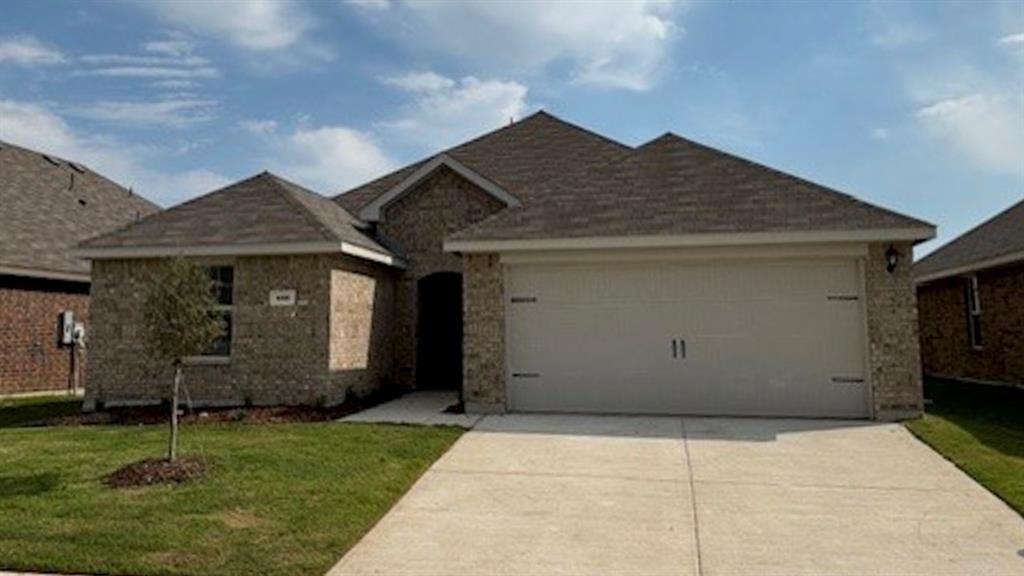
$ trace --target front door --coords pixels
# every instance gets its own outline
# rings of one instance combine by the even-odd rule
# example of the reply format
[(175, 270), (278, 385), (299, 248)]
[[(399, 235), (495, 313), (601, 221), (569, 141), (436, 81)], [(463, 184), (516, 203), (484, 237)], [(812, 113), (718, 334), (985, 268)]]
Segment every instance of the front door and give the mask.
[(417, 360), (417, 389), (461, 390), (462, 378), (462, 345), (463, 333), (462, 310), (462, 274), (451, 272), (442, 272), (430, 275), (418, 280)]

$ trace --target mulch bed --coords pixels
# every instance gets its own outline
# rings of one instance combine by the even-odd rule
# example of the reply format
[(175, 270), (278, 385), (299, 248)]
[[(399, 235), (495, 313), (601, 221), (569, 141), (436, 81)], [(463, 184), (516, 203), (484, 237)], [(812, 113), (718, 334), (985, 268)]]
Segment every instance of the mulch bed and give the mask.
[[(321, 422), (334, 420), (352, 414), (394, 398), (395, 393), (381, 393), (362, 398), (350, 398), (335, 406), (285, 406), (263, 407), (209, 408), (189, 410), (184, 403), (178, 405), (181, 411), (180, 422), (184, 424), (248, 423), (253, 424)], [(47, 425), (166, 425), (169, 420), (169, 404), (138, 407), (121, 407), (52, 419), (41, 424)]]
[(207, 462), (201, 458), (193, 457), (179, 457), (173, 462), (163, 459), (147, 459), (131, 463), (120, 468), (104, 477), (103, 481), (107, 485), (114, 488), (128, 488), (148, 486), (158, 484), (177, 484), (195, 481), (201, 479), (209, 469)]

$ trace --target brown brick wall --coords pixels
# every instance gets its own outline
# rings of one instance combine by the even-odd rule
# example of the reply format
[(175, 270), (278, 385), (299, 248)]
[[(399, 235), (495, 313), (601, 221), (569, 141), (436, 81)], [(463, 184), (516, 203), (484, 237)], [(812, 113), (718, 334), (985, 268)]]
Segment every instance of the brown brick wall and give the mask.
[(383, 221), (378, 224), (378, 231), (389, 245), (395, 246), (407, 259), (408, 267), (400, 277), (396, 286), (396, 300), (393, 347), (396, 379), (402, 387), (415, 386), (416, 351), (417, 281), (430, 274), (438, 272), (463, 272), (463, 263), (460, 256), (443, 252), (443, 242), (446, 237), (469, 226), (504, 208), (503, 203), (446, 167), (442, 167), (414, 188), (385, 208), (382, 213)]
[(1024, 264), (977, 272), (981, 317), (982, 349), (972, 349), (969, 341), (964, 286), (966, 277), (958, 276), (934, 281), (918, 286), (920, 336), (923, 369), (925, 374), (941, 377), (971, 379), (1024, 385)]
[[(0, 395), (55, 390), (67, 390), (70, 364), (69, 348), (58, 347), (58, 314), (65, 310), (73, 310), (76, 321), (85, 322), (88, 336), (89, 301), (86, 284), (0, 276)], [(80, 366), (84, 369), (84, 361)]]
[(464, 309), (464, 371), (463, 396), (467, 411), (478, 413), (504, 412), (506, 404), (505, 362), (504, 274), (498, 256), (493, 254), (466, 254), (465, 259), (465, 273), (463, 279)]
[[(380, 267), (338, 255), (306, 255), (197, 260), (206, 264), (230, 264), (234, 266), (234, 298), (232, 352), (228, 364), (189, 366), (186, 370), (186, 387), (193, 402), (205, 404), (294, 404), (342, 401), (350, 387), (361, 393), (375, 388), (386, 376), (387, 368), (377, 358), (363, 366), (340, 352), (345, 345), (332, 344), (332, 337), (357, 339), (373, 331), (364, 324), (373, 323), (378, 310), (369, 310), (370, 302), (381, 307), (380, 314), (389, 315), (388, 288), (381, 289), (382, 297), (339, 293), (346, 290), (375, 291), (378, 285), (390, 286), (391, 273)], [(159, 269), (160, 260), (111, 260), (94, 262), (92, 293), (92, 337), (86, 391), (87, 402), (124, 403), (158, 402), (167, 397), (171, 370), (150, 359), (145, 349), (142, 314), (149, 281)], [(268, 304), (270, 289), (296, 289), (297, 305), (273, 307)], [(332, 371), (332, 352), (337, 354)], [(347, 346), (357, 350), (358, 343)]]
[(890, 244), (874, 244), (869, 247), (869, 254), (865, 262), (866, 301), (869, 357), (874, 417), (879, 420), (893, 420), (920, 416), (923, 408), (923, 402), (920, 357), (917, 329), (917, 315), (916, 296), (911, 275), (912, 247), (911, 243), (898, 243), (894, 246), (899, 252), (899, 264), (892, 274), (886, 270), (885, 252)]

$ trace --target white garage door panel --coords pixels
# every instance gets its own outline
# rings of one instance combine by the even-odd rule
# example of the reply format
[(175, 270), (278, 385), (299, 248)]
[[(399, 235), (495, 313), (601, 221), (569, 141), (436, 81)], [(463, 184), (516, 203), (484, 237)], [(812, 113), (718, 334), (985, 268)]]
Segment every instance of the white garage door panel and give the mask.
[[(667, 263), (577, 265), (518, 265), (507, 269), (508, 390), (512, 410), (866, 417), (866, 384), (834, 381), (863, 379), (863, 320), (861, 300), (832, 299), (828, 296), (859, 296), (859, 274), (855, 261), (744, 261), (691, 264)], [(673, 358), (672, 339), (686, 342), (686, 357)]]

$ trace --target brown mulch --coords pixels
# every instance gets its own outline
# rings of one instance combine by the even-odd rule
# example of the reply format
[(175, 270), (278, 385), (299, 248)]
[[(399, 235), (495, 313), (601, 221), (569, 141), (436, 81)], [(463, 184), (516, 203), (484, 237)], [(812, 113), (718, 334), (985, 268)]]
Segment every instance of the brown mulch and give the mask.
[(193, 457), (180, 457), (173, 462), (163, 459), (147, 459), (131, 463), (120, 468), (104, 477), (103, 481), (107, 485), (114, 488), (129, 488), (172, 483), (177, 484), (195, 481), (201, 479), (209, 469), (207, 462), (201, 458)]
[[(311, 406), (307, 405), (293, 406), (215, 408), (189, 410), (183, 402), (179, 407), (181, 424), (247, 423), (252, 424), (324, 422), (334, 420), (366, 409), (395, 397), (395, 393), (381, 393), (362, 398), (350, 398), (335, 406)], [(169, 404), (164, 406), (121, 407), (57, 418), (47, 421), (47, 425), (166, 425), (169, 420)]]

